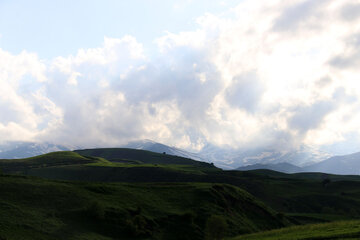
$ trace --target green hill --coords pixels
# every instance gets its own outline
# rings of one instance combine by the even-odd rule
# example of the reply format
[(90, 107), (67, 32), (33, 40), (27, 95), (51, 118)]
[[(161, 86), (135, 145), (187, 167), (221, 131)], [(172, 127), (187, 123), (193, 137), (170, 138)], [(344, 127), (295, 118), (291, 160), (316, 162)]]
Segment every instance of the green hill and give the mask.
[(275, 171), (266, 169), (256, 169), (258, 170), (254, 170), (242, 171), (243, 174), (254, 175), (261, 175), (265, 176), (283, 178), (302, 179), (319, 180), (323, 180), (326, 178), (330, 179), (333, 181), (345, 181), (343, 180), (352, 181), (360, 181), (360, 176), (358, 175), (340, 175), (332, 174), (317, 172), (312, 172), (292, 173), (292, 174)]
[[(355, 218), (360, 217), (360, 183), (358, 176), (345, 176), (314, 173), (285, 174), (269, 170), (239, 171), (223, 171), (207, 163), (198, 162), (193, 160), (164, 154), (159, 154), (140, 150), (118, 149), (97, 149), (72, 152), (57, 152), (27, 159), (9, 160), (0, 160), (0, 166), (5, 173), (18, 173), (51, 179), (94, 182), (186, 182), (225, 183), (242, 188), (272, 208), (290, 217), (294, 223), (312, 223)], [(324, 186), (323, 179), (330, 179), (329, 183)], [(102, 158), (107, 156), (110, 160)]]
[[(5, 160), (0, 160), (0, 166), (5, 173), (13, 173), (36, 176), (50, 179), (80, 181), (86, 182), (90, 185), (101, 183), (102, 187), (126, 184), (140, 186), (147, 186), (149, 194), (153, 194), (155, 189), (149, 186), (170, 186), (167, 192), (179, 191), (179, 194), (173, 194), (174, 201), (182, 201), (181, 190), (176, 187), (190, 183), (196, 185), (207, 184), (211, 185), (225, 184), (243, 189), (280, 214), (271, 213), (283, 224), (289, 221), (294, 224), (303, 224), (355, 219), (360, 218), (360, 176), (346, 176), (317, 173), (309, 173), (287, 174), (269, 170), (239, 171), (223, 171), (210, 164), (185, 158), (139, 150), (123, 149), (93, 149), (73, 152), (57, 152), (27, 159)], [(234, 223), (230, 233), (255, 231), (273, 228), (280, 225), (268, 225), (271, 218), (264, 218), (264, 223), (256, 222), (256, 217), (252, 218), (248, 215), (243, 219), (253, 219), (243, 221), (241, 226)], [(226, 205), (226, 209), (230, 212), (234, 211), (232, 205)], [(138, 206), (149, 205), (144, 199)], [(203, 230), (204, 222), (195, 224)], [(163, 223), (157, 223), (154, 228), (158, 229)], [(225, 190), (231, 194), (233, 190)], [(208, 201), (214, 197), (209, 195)], [(200, 207), (195, 204), (193, 208)], [(166, 194), (165, 190), (160, 194)], [(245, 206), (247, 210), (252, 208)], [(71, 183), (76, 185), (81, 183)], [(230, 224), (231, 220), (226, 221)]]
[(358, 220), (356, 221), (345, 221), (337, 222), (322, 224), (318, 224), (299, 226), (295, 226), (276, 230), (268, 231), (260, 233), (241, 236), (235, 237), (230, 240), (316, 240), (351, 240), (360, 239), (360, 221)]
[(227, 171), (212, 174), (218, 176), (216, 181), (230, 183), (239, 187), (247, 191), (277, 211), (282, 212), (292, 217), (295, 223), (307, 223), (324, 222), (336, 220), (360, 218), (360, 181), (346, 180), (350, 177), (345, 176), (331, 175), (326, 178), (318, 178), (317, 174), (315, 178), (299, 178), (297, 174), (286, 174), (274, 172), (269, 170), (263, 171), (256, 170), (247, 172)]
[(225, 234), (231, 236), (281, 227), (288, 224), (286, 220), (241, 189), (229, 185), (201, 183), (95, 183), (54, 181), (31, 177), (3, 175), (0, 179), (0, 239), (34, 239), (38, 240), (45, 239), (172, 239), (203, 239), (209, 229), (209, 219), (214, 215), (226, 222)]
[(8, 173), (19, 172), (25, 172), (30, 169), (37, 168), (41, 168), (58, 166), (73, 165), (85, 164), (98, 162), (102, 161), (100, 159), (93, 157), (84, 157), (79, 154), (74, 152), (64, 151), (54, 152), (46, 154), (28, 158), (20, 159), (8, 159), (10, 160), (4, 159), (0, 160), (0, 169), (4, 172)]
[(172, 181), (184, 181), (188, 180), (190, 175), (203, 175), (205, 171), (217, 171), (221, 170), (211, 164), (175, 156), (155, 153), (147, 151), (130, 149), (92, 149), (88, 150), (80, 150), (73, 152), (66, 152), (68, 151), (50, 153), (30, 158), (5, 160), (0, 160), (0, 169), (5, 173), (16, 173), (54, 179), (69, 180), (92, 181), (120, 181), (131, 182)]
[(125, 148), (99, 148), (95, 149), (75, 150), (74, 152), (78, 153), (83, 156), (101, 157), (113, 162), (129, 163), (134, 164), (161, 164), (184, 165), (189, 165), (199, 167), (205, 167), (214, 168), (214, 166), (208, 163), (197, 161), (187, 158), (172, 155), (155, 153), (150, 151), (133, 149)]

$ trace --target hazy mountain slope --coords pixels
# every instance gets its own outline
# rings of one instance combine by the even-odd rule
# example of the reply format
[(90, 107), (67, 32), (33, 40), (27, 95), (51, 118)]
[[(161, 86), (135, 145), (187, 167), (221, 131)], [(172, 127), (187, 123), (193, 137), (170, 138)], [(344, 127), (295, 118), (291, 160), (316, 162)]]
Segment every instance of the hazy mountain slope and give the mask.
[[(294, 165), (301, 166), (327, 159), (330, 155), (313, 148), (303, 146), (297, 150), (289, 151), (280, 151), (270, 148), (248, 149), (235, 149), (228, 147), (219, 147), (212, 145), (206, 145), (199, 153), (190, 152), (185, 150), (148, 140), (142, 140), (138, 141), (133, 141), (120, 147), (146, 150), (159, 153), (164, 152), (169, 155), (173, 155), (205, 162), (211, 162), (224, 169), (233, 169), (238, 167), (260, 163), (262, 164), (288, 162)], [(77, 149), (72, 146), (66, 146), (47, 143), (15, 142), (10, 142), (0, 145), (0, 158), (6, 159), (21, 158), (25, 158), (56, 151), (64, 151), (73, 149)]]
[(7, 159), (26, 158), (57, 151), (67, 151), (72, 149), (72, 147), (68, 147), (61, 145), (57, 145), (49, 143), (45, 143), (25, 142), (7, 142), (0, 145), (0, 159)]
[(122, 146), (122, 147), (147, 150), (160, 153), (166, 152), (168, 154), (180, 156), (196, 160), (210, 162), (214, 163), (217, 166), (224, 169), (233, 169), (238, 167), (260, 163), (262, 164), (287, 162), (299, 166), (309, 165), (310, 164), (321, 161), (330, 157), (332, 155), (307, 146), (301, 146), (298, 150), (281, 151), (269, 148), (245, 149), (236, 149), (229, 147), (220, 147), (209, 144), (204, 147), (201, 151), (194, 153), (149, 140), (141, 140), (139, 141), (134, 141)]
[(195, 160), (204, 161), (208, 161), (204, 158), (203, 158), (198, 154), (194, 153), (174, 147), (171, 147), (164, 144), (159, 143), (149, 140), (141, 140), (137, 141), (133, 141), (121, 146), (121, 147), (126, 148), (131, 148), (135, 149), (146, 150), (159, 153), (164, 153), (177, 156), (194, 159)]
[(245, 171), (249, 170), (264, 169), (274, 170), (275, 171), (287, 173), (294, 173), (303, 172), (303, 169), (299, 167), (289, 163), (283, 162), (285, 163), (267, 164), (255, 164), (237, 168), (237, 170)]
[(290, 163), (297, 166), (301, 166), (308, 165), (312, 163), (321, 161), (331, 156), (329, 154), (307, 146), (301, 146), (298, 150), (280, 151), (275, 149), (269, 148), (245, 149), (234, 149), (227, 147), (219, 147), (212, 145), (206, 145), (198, 154), (203, 158), (208, 159), (208, 161), (213, 162), (218, 166), (223, 167), (228, 169), (235, 168), (247, 165), (259, 164), (280, 163), (285, 162)]
[(339, 156), (332, 157), (328, 159), (318, 163), (305, 167), (304, 170), (308, 172), (319, 172), (336, 174), (351, 175), (359, 175), (360, 173), (360, 152), (351, 154), (347, 155)]

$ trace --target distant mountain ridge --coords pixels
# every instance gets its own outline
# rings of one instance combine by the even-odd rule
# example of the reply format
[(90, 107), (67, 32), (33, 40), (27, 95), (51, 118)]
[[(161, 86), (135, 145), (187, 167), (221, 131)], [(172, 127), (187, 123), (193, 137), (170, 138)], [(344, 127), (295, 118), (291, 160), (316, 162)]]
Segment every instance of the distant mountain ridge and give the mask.
[(146, 150), (161, 153), (165, 152), (169, 154), (189, 158), (200, 161), (211, 162), (217, 166), (224, 169), (232, 169), (248, 165), (259, 164), (274, 164), (286, 162), (296, 166), (303, 166), (312, 164), (329, 158), (332, 155), (307, 146), (301, 146), (298, 150), (280, 151), (268, 148), (248, 149), (235, 149), (228, 147), (220, 147), (209, 144), (205, 146), (202, 150), (196, 153), (169, 146), (149, 140), (139, 140), (120, 146), (123, 147)]
[[(319, 172), (348, 175), (346, 174), (356, 175), (360, 175), (360, 152), (341, 156), (331, 156), (331, 155), (306, 146), (303, 146), (295, 151), (279, 151), (268, 149), (236, 150), (231, 148), (208, 145), (203, 148), (200, 152), (195, 153), (149, 140), (142, 140), (138, 141), (133, 141), (119, 147), (130, 148), (168, 154), (188, 158), (199, 161), (210, 162), (221, 168), (226, 169), (251, 170), (258, 169), (268, 169), (286, 173), (307, 172)], [(10, 159), (25, 158), (58, 151), (68, 151), (80, 148), (72, 146), (59, 145), (50, 143), (20, 142), (21, 141), (0, 144), (0, 159)]]
[[(300, 166), (305, 163), (319, 162), (329, 157), (327, 153), (321, 153), (317, 152), (313, 149), (303, 147), (297, 151), (282, 152), (269, 149), (254, 149), (250, 150), (242, 149), (238, 150), (227, 147), (219, 147), (208, 144), (200, 151), (196, 153), (149, 140), (140, 140), (138, 141), (134, 141), (118, 146), (112, 146), (114, 147), (131, 148), (135, 149), (152, 151), (158, 153), (162, 153), (164, 152), (168, 154), (206, 162), (212, 162), (217, 166), (224, 169), (232, 169), (248, 165), (257, 164), (271, 164), (285, 162)], [(81, 147), (67, 146), (48, 143), (20, 142), (8, 142), (0, 145), (0, 158), (5, 159), (11, 159), (31, 157), (51, 152), (60, 151), (67, 151), (77, 149)]]
[(224, 166), (227, 168), (236, 168), (248, 165), (259, 164), (273, 164), (286, 162), (298, 166), (304, 166), (319, 162), (328, 158), (332, 155), (308, 146), (302, 146), (298, 149), (284, 151), (280, 151), (275, 149), (269, 148), (241, 149), (235, 149), (228, 147), (219, 147), (212, 145), (207, 145), (198, 153), (200, 156), (220, 166)]
[(331, 157), (323, 161), (303, 167), (299, 167), (285, 162), (276, 164), (255, 164), (249, 165), (242, 167), (237, 168), (237, 170), (245, 171), (250, 170), (263, 169), (267, 169), (287, 173), (312, 172), (317, 172), (333, 174), (344, 175), (360, 175), (360, 152), (347, 155), (337, 156)]
[(336, 174), (347, 175), (360, 175), (360, 152), (341, 156), (335, 156), (327, 159), (323, 161), (303, 168), (305, 172), (319, 172)]
[(141, 140), (137, 141), (132, 141), (124, 145), (121, 145), (121, 147), (126, 148), (131, 148), (141, 150), (145, 150), (154, 152), (159, 153), (164, 153), (177, 156), (194, 159), (192, 160), (204, 161), (209, 162), (204, 158), (203, 158), (198, 154), (186, 151), (175, 147), (171, 147), (167, 145), (152, 141), (153, 140)]
[(50, 143), (23, 142), (19, 141), (10, 141), (12, 142), (8, 142), (1, 144), (0, 145), (0, 159), (12, 159), (32, 157), (51, 152), (62, 151), (67, 151), (75, 149), (75, 147), (70, 147), (62, 145), (58, 145)]

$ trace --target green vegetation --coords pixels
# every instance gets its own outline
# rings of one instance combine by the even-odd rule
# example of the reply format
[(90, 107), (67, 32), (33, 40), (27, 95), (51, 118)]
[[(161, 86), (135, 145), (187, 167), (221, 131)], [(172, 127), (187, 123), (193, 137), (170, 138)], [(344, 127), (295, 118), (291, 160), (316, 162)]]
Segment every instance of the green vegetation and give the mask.
[(0, 160), (0, 169), (5, 172), (18, 173), (25, 173), (29, 170), (35, 168), (43, 168), (55, 166), (76, 165), (96, 162), (103, 161), (99, 158), (91, 157), (85, 157), (74, 152), (64, 151), (61, 152), (55, 152), (33, 157), (29, 158), (22, 159)]
[(101, 148), (97, 149), (77, 150), (75, 152), (83, 156), (101, 157), (110, 161), (114, 162), (118, 162), (134, 164), (160, 164), (184, 165), (188, 165), (196, 167), (209, 168), (215, 168), (214, 166), (208, 163), (197, 161), (187, 158), (180, 157), (166, 154), (161, 154), (153, 152), (142, 150), (131, 149), (125, 148)]
[(216, 215), (214, 215), (209, 217), (206, 223), (205, 234), (205, 238), (209, 240), (219, 240), (223, 239), (226, 233), (227, 229), (227, 224), (225, 220), (222, 216)]
[(336, 239), (351, 240), (360, 239), (360, 221), (342, 221), (338, 222), (329, 223), (321, 224), (317, 224), (300, 226), (296, 226), (280, 229), (259, 233), (235, 237), (231, 240), (308, 240), (312, 239), (321, 240), (329, 240)]
[[(234, 185), (238, 186), (260, 199), (268, 205), (279, 212), (282, 212), (291, 217), (294, 223), (305, 223), (326, 222), (334, 220), (354, 219), (360, 217), (360, 181), (354, 180), (348, 180), (350, 176), (323, 175), (324, 179), (317, 177), (313, 179), (309, 178), (305, 179), (297, 174), (286, 174), (278, 173), (282, 177), (274, 176), (276, 172), (266, 171), (266, 173), (257, 171), (241, 172), (234, 172), (230, 171), (225, 174), (231, 175)], [(325, 177), (331, 180), (324, 186), (324, 181)], [(272, 175), (267, 174), (270, 172)]]
[(62, 182), (30, 177), (3, 175), (0, 179), (0, 239), (150, 239), (203, 239), (205, 235), (206, 224), (211, 216), (221, 216), (227, 225), (227, 235), (234, 235), (270, 229), (287, 225), (286, 221), (277, 217), (275, 212), (265, 206), (246, 192), (233, 186), (221, 184), (193, 183), (98, 183)]
[[(57, 152), (26, 159), (0, 160), (0, 169), (4, 170), (0, 178), (0, 239), (18, 239), (22, 236), (29, 236), (25, 239), (205, 239), (220, 239), (224, 236), (233, 236), (278, 228), (292, 225), (321, 223), (356, 219), (360, 219), (360, 177), (312, 173), (285, 174), (269, 170), (237, 171), (223, 171), (210, 164), (170, 155), (130, 149), (96, 149), (71, 152)], [(332, 225), (308, 225), (309, 229), (313, 226), (334, 226)], [(282, 228), (276, 232), (288, 231)]]

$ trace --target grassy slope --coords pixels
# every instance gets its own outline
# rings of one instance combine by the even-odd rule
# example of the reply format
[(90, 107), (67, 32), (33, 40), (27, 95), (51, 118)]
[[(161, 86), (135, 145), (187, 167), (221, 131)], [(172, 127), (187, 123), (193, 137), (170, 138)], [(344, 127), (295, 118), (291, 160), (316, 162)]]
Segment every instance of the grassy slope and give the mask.
[(220, 215), (225, 219), (228, 225), (228, 236), (285, 226), (286, 221), (245, 192), (233, 186), (221, 184), (193, 183), (90, 183), (53, 181), (32, 177), (2, 175), (0, 179), (0, 239), (147, 239), (203, 239), (206, 220), (212, 215)]
[[(101, 149), (99, 156), (112, 158), (113, 162), (108, 161), (101, 158), (83, 156), (73, 152), (60, 152), (22, 160), (8, 160), (0, 161), (0, 166), (6, 161), (7, 165), (13, 161), (18, 164), (27, 166), (25, 170), (19, 171), (28, 174), (53, 179), (113, 182), (196, 182), (225, 183), (234, 185), (244, 189), (277, 211), (285, 213), (291, 216), (294, 222), (302, 223), (323, 222), (344, 219), (360, 218), (360, 178), (356, 176), (341, 176), (316, 173), (306, 174), (284, 174), (268, 170), (242, 171), (221, 171), (208, 164), (169, 155), (153, 153), (146, 151), (123, 149)], [(325, 176), (333, 180), (326, 186), (321, 185)], [(126, 159), (114, 158), (119, 156), (119, 152), (125, 154)], [(168, 164), (159, 164), (164, 162)]]
[[(196, 180), (190, 175), (203, 175), (208, 171), (221, 171), (219, 169), (210, 164), (176, 156), (155, 153), (147, 151), (130, 149), (93, 149), (91, 150), (81, 150), (74, 152), (55, 152), (31, 158), (10, 160), (0, 160), (0, 168), (6, 173), (19, 173), (53, 179), (89, 181), (124, 181), (128, 182), (175, 181), (183, 182), (189, 180), (191, 181)], [(112, 161), (106, 160), (101, 157), (107, 157)]]
[(331, 181), (328, 185), (324, 186), (321, 179), (306, 179), (294, 177), (285, 173), (282, 177), (265, 174), (259, 174), (259, 172), (242, 172), (230, 171), (225, 173), (231, 178), (234, 185), (241, 187), (263, 201), (276, 210), (282, 212), (291, 214), (295, 220), (302, 223), (328, 221), (336, 219), (351, 219), (360, 217), (360, 181), (348, 181), (346, 175), (343, 180), (340, 176), (334, 176), (337, 178)]
[(281, 229), (264, 232), (260, 233), (241, 236), (236, 237), (231, 240), (308, 240), (312, 239), (321, 240), (344, 239), (351, 240), (360, 239), (360, 221), (340, 221), (342, 222), (337, 222), (322, 224), (307, 225), (290, 227)]
[(50, 178), (61, 179), (91, 181), (99, 181), (112, 182), (116, 181), (129, 182), (201, 182), (224, 183), (235, 185), (247, 191), (275, 210), (284, 213), (292, 218), (295, 223), (307, 223), (326, 222), (336, 220), (360, 218), (360, 181), (348, 181), (338, 179), (325, 186), (322, 185), (322, 180), (318, 179), (306, 179), (288, 178), (270, 177), (266, 175), (245, 173), (234, 171), (215, 171), (197, 170), (200, 172), (192, 171), (185, 171), (177, 169), (173, 169), (168, 166), (161, 167), (142, 166), (140, 165), (136, 167), (82, 166), (68, 166), (52, 168), (32, 169), (29, 174)]
[(97, 149), (93, 149), (77, 150), (75, 152), (85, 156), (101, 157), (114, 162), (120, 162), (136, 164), (138, 163), (151, 164), (162, 164), (189, 165), (197, 167), (201, 167), (214, 168), (214, 166), (208, 163), (197, 161), (187, 158), (171, 155), (165, 154), (161, 154), (149, 151), (133, 149), (123, 148), (101, 148)]
[(342, 181), (346, 180), (351, 181), (360, 181), (360, 176), (358, 175), (339, 175), (331, 174), (316, 172), (309, 172), (297, 173), (289, 174), (270, 170), (264, 169), (259, 169), (255, 170), (245, 171), (243, 173), (262, 175), (265, 175), (270, 177), (287, 178), (300, 179), (321, 180), (328, 178), (332, 180), (333, 181)]
[(42, 168), (56, 166), (75, 165), (91, 163), (100, 162), (101, 159), (93, 157), (84, 157), (79, 154), (74, 152), (64, 151), (54, 152), (46, 154), (28, 158), (20, 159), (10, 159), (8, 160), (4, 159), (0, 160), (0, 169), (4, 172), (23, 172), (33, 168)]

